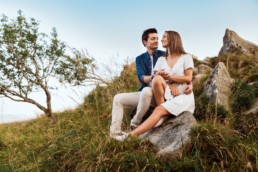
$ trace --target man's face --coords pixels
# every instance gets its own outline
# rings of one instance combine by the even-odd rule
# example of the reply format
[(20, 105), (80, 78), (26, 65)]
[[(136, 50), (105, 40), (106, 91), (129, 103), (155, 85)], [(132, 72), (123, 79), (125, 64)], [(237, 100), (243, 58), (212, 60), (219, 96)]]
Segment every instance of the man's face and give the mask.
[(144, 43), (147, 49), (151, 49), (154, 50), (158, 48), (158, 37), (157, 33), (150, 33), (146, 42), (145, 40)]

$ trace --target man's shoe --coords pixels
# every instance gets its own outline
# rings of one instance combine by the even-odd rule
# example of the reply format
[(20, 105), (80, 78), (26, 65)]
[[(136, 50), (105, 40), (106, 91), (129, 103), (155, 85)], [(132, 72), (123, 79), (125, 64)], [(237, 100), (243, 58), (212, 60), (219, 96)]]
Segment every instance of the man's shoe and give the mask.
[(128, 138), (129, 134), (124, 132), (122, 132), (121, 135), (117, 135), (114, 137), (113, 138), (118, 141), (123, 141)]

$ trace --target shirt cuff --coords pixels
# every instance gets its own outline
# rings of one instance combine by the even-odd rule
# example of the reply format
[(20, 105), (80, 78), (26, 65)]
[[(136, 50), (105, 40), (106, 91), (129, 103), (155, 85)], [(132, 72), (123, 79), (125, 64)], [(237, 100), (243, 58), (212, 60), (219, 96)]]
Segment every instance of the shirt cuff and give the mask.
[(142, 75), (141, 78), (142, 83), (145, 83), (144, 80), (145, 75)]

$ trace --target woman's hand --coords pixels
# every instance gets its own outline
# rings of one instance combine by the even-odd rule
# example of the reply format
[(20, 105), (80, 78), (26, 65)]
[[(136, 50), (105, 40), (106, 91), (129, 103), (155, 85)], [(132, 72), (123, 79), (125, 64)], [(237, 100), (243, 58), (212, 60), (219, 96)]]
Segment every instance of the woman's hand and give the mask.
[(178, 87), (172, 86), (174, 85), (169, 85), (170, 91), (171, 89), (171, 94), (175, 97), (179, 95), (180, 94), (177, 88)]
[(157, 74), (161, 76), (166, 80), (169, 78), (169, 74), (163, 69), (157, 72)]

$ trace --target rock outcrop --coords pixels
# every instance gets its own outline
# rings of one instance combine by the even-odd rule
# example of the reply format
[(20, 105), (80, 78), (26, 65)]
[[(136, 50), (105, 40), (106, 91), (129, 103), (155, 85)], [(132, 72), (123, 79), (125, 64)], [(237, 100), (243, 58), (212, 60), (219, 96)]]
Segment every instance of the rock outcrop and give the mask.
[(230, 76), (224, 64), (225, 63), (219, 62), (215, 67), (213, 71), (209, 77), (205, 85), (205, 87), (204, 89), (206, 93), (209, 97), (210, 101), (215, 103), (217, 100), (218, 105), (224, 106), (225, 108), (225, 109), (229, 110), (229, 104), (228, 100), (231, 93), (231, 87), (233, 80)]
[(176, 117), (171, 118), (166, 120), (161, 126), (154, 128), (148, 132), (141, 136), (144, 138), (151, 140), (149, 141), (158, 147), (158, 155), (168, 155), (176, 156), (180, 155), (182, 148), (182, 146), (189, 146), (191, 141), (190, 138), (189, 134), (191, 127), (195, 126), (197, 123), (195, 118), (192, 113), (188, 112), (183, 112), (183, 113)]
[(243, 54), (248, 55), (246, 56), (254, 55), (258, 54), (258, 46), (253, 43), (249, 42), (250, 41), (245, 40), (237, 35), (234, 31), (228, 29), (227, 28), (224, 36), (223, 39), (223, 46), (220, 51), (219, 53), (219, 57), (221, 55), (230, 53)]
[(201, 64), (199, 65), (198, 66), (194, 68), (194, 72), (197, 74), (209, 74), (214, 70), (212, 68), (207, 65)]

